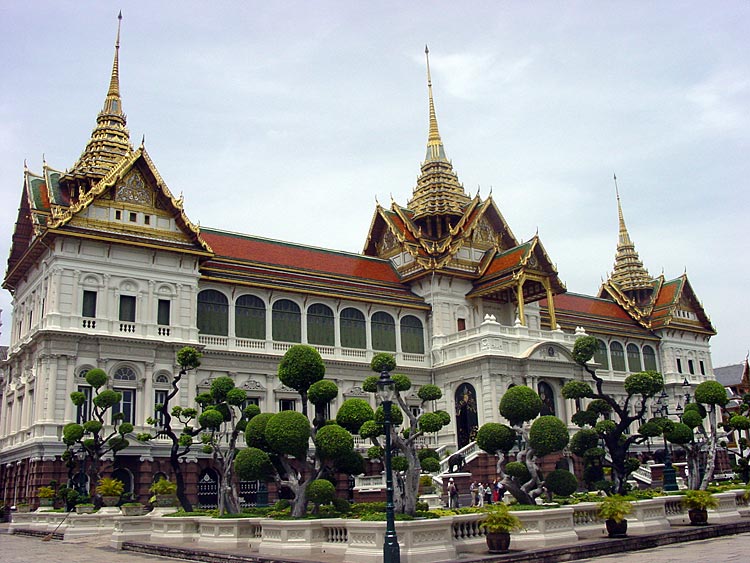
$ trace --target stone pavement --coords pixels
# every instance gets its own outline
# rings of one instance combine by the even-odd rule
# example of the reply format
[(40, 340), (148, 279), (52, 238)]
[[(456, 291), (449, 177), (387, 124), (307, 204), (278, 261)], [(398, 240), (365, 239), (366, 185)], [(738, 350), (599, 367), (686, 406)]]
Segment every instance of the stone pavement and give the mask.
[[(506, 555), (495, 555), (472, 553), (461, 556), (455, 563), (500, 561), (510, 562), (523, 560), (544, 563), (554, 561), (568, 561), (577, 559), (583, 563), (671, 563), (738, 563), (750, 560), (750, 532), (685, 542), (696, 528), (664, 532), (661, 536), (673, 536), (679, 543), (635, 551), (614, 553), (581, 560), (564, 548), (517, 552)], [(1, 524), (0, 529), (0, 562), (5, 563), (27, 563), (31, 562), (52, 563), (92, 562), (119, 563), (145, 563), (185, 561), (187, 559), (164, 558), (156, 555), (113, 550), (109, 545), (109, 537), (91, 537), (64, 541), (54, 540), (45, 542), (38, 537), (7, 535), (7, 524)], [(238, 556), (246, 561), (259, 560), (240, 550), (216, 550), (226, 556)], [(213, 561), (206, 551), (195, 549), (189, 558), (193, 561)], [(606, 545), (630, 540), (610, 540), (603, 539), (589, 543), (606, 549)], [(316, 559), (315, 563), (334, 560), (324, 558)], [(192, 544), (183, 544), (178, 547), (192, 549)]]

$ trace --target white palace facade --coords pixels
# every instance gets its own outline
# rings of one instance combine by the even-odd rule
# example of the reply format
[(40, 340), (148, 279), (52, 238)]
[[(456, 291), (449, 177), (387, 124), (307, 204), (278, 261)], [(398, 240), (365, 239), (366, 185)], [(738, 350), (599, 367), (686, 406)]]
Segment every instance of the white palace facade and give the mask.
[[(176, 371), (175, 352), (188, 344), (203, 351), (202, 365), (182, 383), (178, 403), (188, 407), (216, 376), (229, 375), (264, 412), (301, 408), (299, 395), (280, 383), (276, 375), (279, 359), (295, 342), (316, 346), (339, 390), (332, 412), (349, 396), (373, 398), (360, 389), (373, 355), (384, 350), (395, 355), (400, 370), (416, 385), (439, 384), (445, 395), (430, 408), (448, 410), (454, 421), (429, 441), (455, 450), (469, 444), (478, 425), (499, 419), (498, 402), (510, 384), (526, 384), (540, 391), (548, 411), (569, 422), (576, 406), (559, 395), (563, 382), (583, 375), (570, 356), (573, 343), (580, 334), (596, 335), (601, 345), (596, 360), (611, 392), (618, 394), (628, 373), (654, 368), (663, 374), (674, 405), (682, 395), (682, 385), (713, 378), (709, 339), (715, 332), (685, 274), (672, 280), (648, 275), (626, 230), (618, 195), (619, 235), (614, 270), (595, 297), (568, 292), (538, 236), (524, 242), (516, 238), (493, 199), (467, 195), (446, 155), (438, 127), (428, 66), (429, 131), (426, 154), (412, 198), (404, 205), (376, 206), (363, 253), (353, 254), (196, 226), (184, 213), (182, 199), (174, 197), (143, 146), (132, 146), (119, 91), (119, 36), (108, 91), (91, 137), (78, 160), (65, 173), (43, 164), (40, 172), (24, 169), (19, 210), (3, 285), (13, 296), (12, 319), (4, 325), (11, 339), (0, 382), (0, 503), (34, 499), (38, 485), (68, 476), (62, 460), (61, 428), (82, 415), (68, 397), (73, 390), (89, 391), (83, 376), (88, 369), (103, 368), (123, 398), (116, 410), (137, 427), (128, 447), (117, 456), (116, 469), (131, 488), (144, 493), (157, 472), (169, 473), (165, 442), (140, 443), (135, 437), (165, 394)], [(208, 469), (208, 459), (198, 453), (189, 461), (196, 483)]]

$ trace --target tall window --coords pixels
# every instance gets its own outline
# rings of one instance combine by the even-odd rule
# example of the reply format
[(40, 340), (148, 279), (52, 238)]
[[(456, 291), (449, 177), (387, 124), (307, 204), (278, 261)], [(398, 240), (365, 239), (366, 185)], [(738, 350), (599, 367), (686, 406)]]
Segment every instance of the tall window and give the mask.
[(154, 397), (155, 417), (157, 421), (160, 426), (164, 424), (164, 415), (160, 412), (156, 411), (160, 406), (166, 403), (169, 390), (163, 390), (159, 389), (154, 391)]
[(77, 407), (76, 420), (77, 424), (82, 424), (90, 419), (91, 415), (92, 399), (92, 388), (87, 385), (79, 385), (76, 390), (83, 393), (85, 397), (84, 403)]
[(704, 362), (701, 359), (699, 362), (699, 366), (701, 375), (706, 375), (705, 366)]
[(197, 324), (200, 333), (205, 334), (224, 336), (228, 336), (228, 301), (225, 295), (215, 289), (202, 290), (198, 295)]
[(323, 304), (312, 304), (307, 311), (307, 340), (309, 344), (315, 344), (331, 346), (335, 345), (335, 338), (334, 333), (335, 329), (333, 311), (327, 306)]
[(371, 326), (372, 324), (372, 345), (374, 350), (387, 351), (396, 351), (395, 324), (393, 317), (389, 314), (384, 312), (376, 312), (372, 317)]
[(135, 296), (125, 295), (120, 295), (119, 312), (119, 320), (126, 322), (135, 322), (136, 308), (136, 300)]
[(645, 345), (642, 350), (644, 361), (644, 370), (656, 371), (657, 367), (655, 353), (654, 349), (649, 345)]
[(688, 359), (688, 369), (690, 374), (695, 374), (694, 363), (692, 359)]
[(630, 372), (638, 372), (642, 371), (639, 349), (636, 345), (631, 343), (627, 347), (627, 353), (628, 367)]
[(349, 348), (366, 349), (366, 324), (364, 314), (359, 310), (352, 308), (346, 308), (340, 312), (340, 322), (341, 346), (345, 348)]
[(114, 390), (122, 394), (121, 401), (112, 407), (112, 413), (113, 417), (122, 412), (122, 417), (121, 422), (128, 422), (135, 425), (135, 389), (129, 389), (115, 388)]
[(170, 324), (170, 311), (171, 305), (170, 300), (160, 299), (158, 300), (157, 323), (158, 325), (169, 326)]
[(279, 399), (279, 411), (292, 411), (296, 410), (296, 400), (292, 399)]
[(95, 318), (96, 316), (97, 293), (95, 291), (83, 290), (82, 313), (82, 317)]
[(626, 371), (625, 361), (624, 350), (622, 346), (619, 342), (612, 342), (610, 345), (610, 349), (612, 360), (612, 369), (615, 371)]
[(266, 336), (266, 311), (264, 302), (259, 298), (253, 295), (242, 295), (236, 300), (235, 307), (235, 335), (240, 338), (245, 338), (261, 340), (265, 340)]
[(609, 363), (606, 343), (598, 338), (597, 343), (597, 348), (594, 355), (594, 360), (603, 367), (601, 369), (608, 370), (609, 368)]
[(295, 303), (286, 299), (282, 299), (274, 302), (272, 313), (272, 337), (274, 341), (293, 342), (297, 343), (301, 342), (301, 314), (299, 306)]
[(416, 316), (408, 315), (401, 319), (400, 326), (402, 351), (406, 353), (424, 354), (424, 338), (422, 322)]
[(682, 373), (682, 363), (680, 358), (677, 358), (676, 361), (677, 371), (678, 373)]

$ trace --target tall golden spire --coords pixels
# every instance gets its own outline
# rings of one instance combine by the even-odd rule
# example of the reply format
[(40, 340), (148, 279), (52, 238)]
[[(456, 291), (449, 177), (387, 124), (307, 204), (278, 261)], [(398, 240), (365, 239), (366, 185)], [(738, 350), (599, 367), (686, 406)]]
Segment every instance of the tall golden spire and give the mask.
[[(430, 216), (434, 217), (447, 215), (461, 216), (464, 209), (471, 200), (465, 192), (450, 162), (446, 157), (444, 147), (439, 133), (434, 103), (430, 68), (429, 63), (429, 50), (426, 45), (425, 50), (427, 69), (427, 78), (429, 105), (429, 129), (426, 156), (421, 168), (421, 173), (408, 206), (414, 213), (414, 219)], [(447, 233), (449, 229), (441, 227), (432, 230), (438, 237), (443, 233)]]
[(91, 137), (79, 159), (64, 179), (88, 180), (94, 183), (106, 175), (122, 157), (133, 150), (130, 141), (129, 132), (126, 126), (126, 117), (122, 110), (119, 83), (119, 55), (122, 14), (118, 13), (118, 23), (114, 57), (109, 86), (103, 107), (97, 117), (97, 124), (92, 132)]
[(616, 176), (614, 175), (618, 213), (619, 227), (618, 243), (613, 272), (609, 280), (615, 283), (625, 292), (644, 289), (649, 289), (653, 287), (653, 280), (644, 267), (642, 262), (629, 235), (624, 219)]

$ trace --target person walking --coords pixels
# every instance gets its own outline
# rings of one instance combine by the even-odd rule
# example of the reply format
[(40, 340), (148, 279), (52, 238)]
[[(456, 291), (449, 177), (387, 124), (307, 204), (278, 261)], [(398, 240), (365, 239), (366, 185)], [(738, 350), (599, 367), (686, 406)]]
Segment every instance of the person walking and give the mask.
[(457, 488), (452, 477), (451, 479), (450, 477), (448, 487), (448, 494), (449, 508), (459, 508), (458, 493)]
[(482, 483), (480, 482), (477, 488), (477, 506), (479, 507), (483, 507), (484, 503), (485, 489)]

